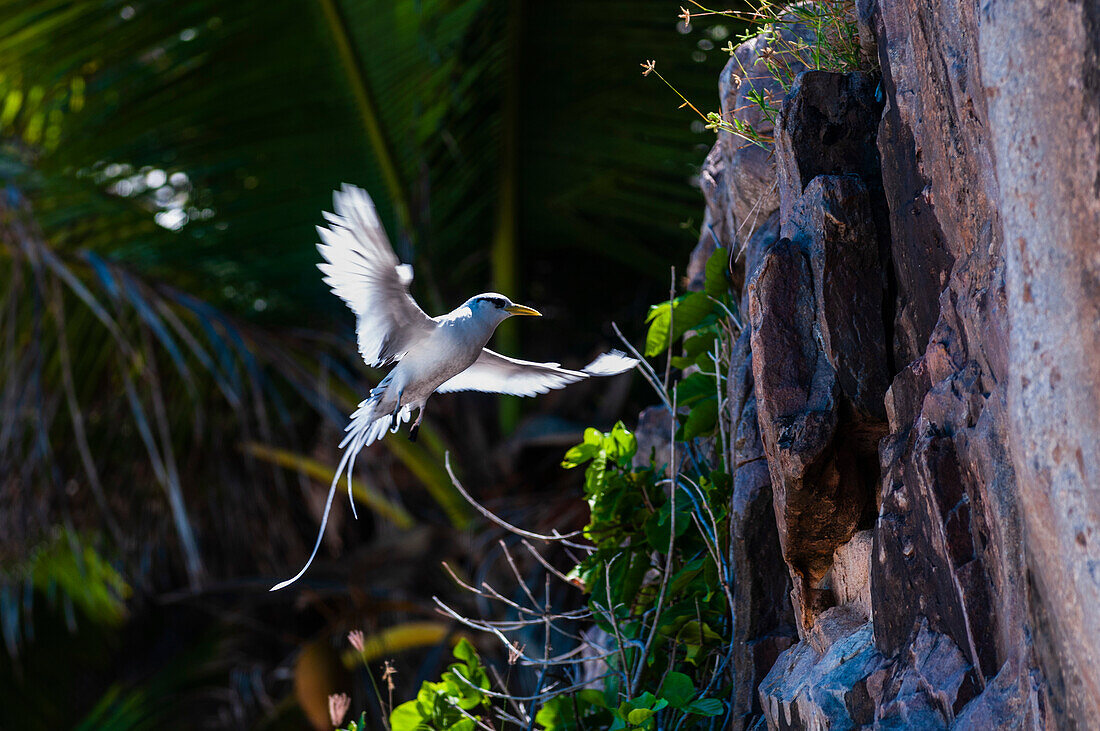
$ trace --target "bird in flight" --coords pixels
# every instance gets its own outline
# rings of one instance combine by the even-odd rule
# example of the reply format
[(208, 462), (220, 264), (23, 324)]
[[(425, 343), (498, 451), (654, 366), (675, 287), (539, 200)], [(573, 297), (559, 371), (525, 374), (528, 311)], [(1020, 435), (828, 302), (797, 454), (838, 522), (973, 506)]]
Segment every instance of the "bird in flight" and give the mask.
[(327, 226), (317, 228), (322, 241), (317, 247), (325, 261), (317, 265), (331, 289), (356, 314), (359, 351), (368, 366), (381, 367), (396, 364), (353, 413), (340, 446), (344, 451), (329, 491), (316, 543), (306, 564), (296, 576), (271, 588), (272, 592), (290, 585), (303, 575), (318, 552), (339, 478), (347, 471), (349, 501), (351, 497), (351, 474), (357, 453), (410, 420), (414, 408), (418, 413), (408, 435), (414, 442), (430, 395), (468, 390), (530, 397), (594, 376), (612, 376), (633, 368), (639, 362), (617, 351), (605, 353), (581, 370), (564, 369), (557, 363), (537, 363), (503, 356), (484, 347), (500, 323), (512, 316), (541, 316), (539, 312), (494, 292), (475, 295), (448, 314), (429, 318), (408, 291), (413, 278), (412, 267), (397, 260), (369, 196), (364, 190), (346, 184), (334, 194), (335, 213), (323, 213)]

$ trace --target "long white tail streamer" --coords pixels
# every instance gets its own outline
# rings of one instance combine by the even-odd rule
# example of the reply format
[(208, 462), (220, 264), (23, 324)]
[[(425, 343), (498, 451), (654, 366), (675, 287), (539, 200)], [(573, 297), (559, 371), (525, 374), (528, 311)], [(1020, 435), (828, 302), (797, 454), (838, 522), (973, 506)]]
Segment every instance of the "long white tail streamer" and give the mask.
[[(350, 500), (352, 486), (351, 479), (355, 458), (362, 449), (371, 444), (387, 431), (392, 421), (392, 415), (388, 414), (373, 421), (368, 421), (371, 410), (369, 406), (371, 399), (367, 398), (353, 414), (347, 429), (348, 433), (339, 445), (344, 451), (336, 470), (327, 497), (322, 519), (313, 549), (305, 565), (295, 576), (272, 587), (269, 591), (277, 591), (294, 583), (305, 574), (318, 553), (330, 513), (337, 485), (345, 470), (347, 471), (349, 498)], [(398, 423), (407, 422), (411, 416), (411, 409), (403, 407), (398, 415)]]

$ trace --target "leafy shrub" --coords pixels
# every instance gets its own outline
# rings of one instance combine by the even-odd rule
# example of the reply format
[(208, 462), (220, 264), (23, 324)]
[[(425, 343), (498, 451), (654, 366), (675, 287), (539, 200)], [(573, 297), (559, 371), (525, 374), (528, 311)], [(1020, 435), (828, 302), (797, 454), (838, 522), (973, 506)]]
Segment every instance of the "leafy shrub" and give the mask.
[(489, 698), (484, 692), (490, 688), (489, 677), (475, 649), (466, 639), (461, 639), (454, 649), (454, 656), (459, 662), (451, 664), (438, 683), (424, 682), (415, 699), (402, 704), (393, 710), (389, 718), (392, 731), (417, 731), (421, 729), (450, 729), (454, 731), (473, 731), (482, 718), (474, 713), (480, 709), (486, 710), (490, 707)]
[[(728, 251), (719, 248), (706, 264), (706, 287), (652, 307), (644, 355), (667, 357), (666, 367), (688, 373), (668, 392), (651, 366), (642, 370), (677, 419), (670, 465), (638, 459), (638, 440), (620, 421), (608, 432), (587, 428), (582, 442), (568, 450), (561, 465), (568, 469), (584, 467), (584, 493), (591, 515), (581, 534), (592, 545), (564, 579), (587, 592), (587, 615), (610, 639), (610, 649), (590, 646), (607, 670), (593, 681), (561, 673), (562, 664), (542, 663), (542, 677), (549, 671), (570, 681), (528, 698), (509, 696), (505, 687), (491, 693), (488, 677), (473, 647), (463, 641), (454, 651), (457, 659), (439, 683), (425, 683), (416, 699), (396, 708), (390, 718), (394, 731), (418, 729), (473, 729), (493, 715), (492, 728), (525, 725), (490, 700), (507, 697), (515, 706), (525, 703), (543, 731), (591, 729), (721, 728), (727, 725), (727, 705), (721, 700), (731, 692), (729, 668), (732, 599), (728, 512), (733, 482), (724, 463), (730, 447), (718, 416), (723, 408), (730, 347), (739, 329), (738, 310), (729, 293), (727, 274)], [(515, 529), (519, 536), (562, 541), (569, 536), (539, 536)], [(469, 625), (490, 628), (489, 621), (467, 620)], [(554, 621), (553, 612), (543, 607), (547, 621)]]

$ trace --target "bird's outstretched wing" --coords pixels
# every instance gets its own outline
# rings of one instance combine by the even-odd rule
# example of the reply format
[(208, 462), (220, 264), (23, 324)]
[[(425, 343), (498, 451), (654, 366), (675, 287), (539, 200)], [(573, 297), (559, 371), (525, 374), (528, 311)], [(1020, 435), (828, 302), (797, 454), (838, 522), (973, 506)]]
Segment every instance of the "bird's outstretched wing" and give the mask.
[(619, 374), (635, 366), (637, 361), (617, 351), (604, 354), (580, 371), (561, 368), (559, 363), (539, 363), (510, 358), (484, 348), (479, 357), (469, 368), (448, 380), (436, 389), (437, 394), (467, 390), (523, 396), (532, 396), (560, 388), (592, 376), (607, 376)]
[(417, 304), (408, 291), (413, 277), (412, 266), (398, 262), (368, 194), (359, 188), (345, 184), (334, 196), (335, 214), (324, 213), (329, 228), (317, 227), (322, 242), (317, 248), (326, 261), (317, 265), (324, 275), (324, 280), (358, 317), (357, 330), (359, 351), (368, 365), (377, 367), (400, 360), (414, 344), (431, 332), (435, 324)]

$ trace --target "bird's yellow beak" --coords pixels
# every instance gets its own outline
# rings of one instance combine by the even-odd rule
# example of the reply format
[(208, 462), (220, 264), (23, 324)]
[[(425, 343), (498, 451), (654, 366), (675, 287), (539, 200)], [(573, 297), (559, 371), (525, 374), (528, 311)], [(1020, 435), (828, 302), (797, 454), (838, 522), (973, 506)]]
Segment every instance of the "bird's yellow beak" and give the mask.
[(505, 306), (504, 310), (513, 315), (541, 317), (541, 313), (534, 309), (523, 305), (515, 304)]

